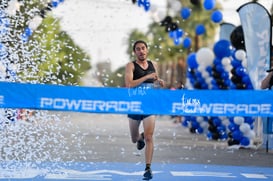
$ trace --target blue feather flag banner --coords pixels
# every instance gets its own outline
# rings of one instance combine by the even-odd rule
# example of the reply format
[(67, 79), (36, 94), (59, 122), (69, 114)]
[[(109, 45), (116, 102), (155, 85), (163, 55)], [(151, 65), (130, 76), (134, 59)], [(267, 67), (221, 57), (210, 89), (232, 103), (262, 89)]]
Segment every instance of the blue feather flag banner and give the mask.
[(251, 2), (243, 5), (236, 11), (238, 11), (243, 30), (247, 57), (247, 70), (249, 74), (252, 84), (255, 89), (260, 89), (260, 85), (262, 81), (266, 76), (266, 72), (270, 67), (271, 47), (272, 37), (271, 39), (272, 29), (271, 17), (269, 13), (263, 6), (258, 3)]

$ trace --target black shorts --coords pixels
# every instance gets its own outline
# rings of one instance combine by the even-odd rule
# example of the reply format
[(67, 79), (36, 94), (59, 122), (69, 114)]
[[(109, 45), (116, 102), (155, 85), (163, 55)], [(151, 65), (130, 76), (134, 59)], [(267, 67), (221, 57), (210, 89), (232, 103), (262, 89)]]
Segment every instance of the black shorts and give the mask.
[(140, 115), (130, 114), (129, 113), (128, 118), (130, 118), (134, 120), (141, 121), (146, 118), (152, 115)]

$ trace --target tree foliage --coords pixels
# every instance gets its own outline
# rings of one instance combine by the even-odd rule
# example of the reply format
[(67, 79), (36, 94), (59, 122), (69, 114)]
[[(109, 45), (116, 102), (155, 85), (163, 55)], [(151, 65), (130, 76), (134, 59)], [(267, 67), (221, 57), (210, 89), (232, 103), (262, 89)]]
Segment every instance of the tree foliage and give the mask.
[[(74, 42), (67, 33), (61, 30), (60, 24), (59, 20), (50, 15), (50, 11), (53, 9), (46, 0), (35, 0), (33, 1), (21, 1), (20, 9), (17, 10), (15, 15), (9, 15), (10, 22), (8, 35), (0, 39), (2, 44), (3, 42), (8, 49), (9, 55), (6, 59), (7, 64), (12, 64), (17, 67), (16, 70), (16, 81), (41, 83), (75, 85), (81, 84), (81, 78), (87, 70), (91, 69), (90, 61), (91, 57), (78, 46)], [(42, 22), (27, 40), (23, 40), (22, 36), (29, 24), (35, 16), (39, 16), (43, 17)], [(9, 1), (3, 1), (0, 10), (6, 10)]]

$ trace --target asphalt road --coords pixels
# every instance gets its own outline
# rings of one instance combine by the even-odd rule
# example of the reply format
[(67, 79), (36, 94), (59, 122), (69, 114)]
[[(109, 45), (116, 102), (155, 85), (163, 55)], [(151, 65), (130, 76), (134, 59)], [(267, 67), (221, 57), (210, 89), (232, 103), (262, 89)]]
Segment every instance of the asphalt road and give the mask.
[[(154, 140), (155, 138), (155, 149), (153, 162), (159, 163), (208, 164), (233, 165), (236, 166), (258, 166), (273, 167), (273, 153), (271, 149), (267, 154), (265, 149), (261, 147), (254, 149), (233, 149), (229, 148), (226, 141), (208, 141), (205, 135), (199, 135), (190, 133), (188, 129), (183, 127), (179, 124), (174, 124), (169, 116), (159, 116), (157, 119)], [(62, 134), (66, 137), (74, 133), (81, 135), (79, 150), (75, 147), (75, 143), (67, 143), (72, 146), (69, 149), (70, 158), (76, 158), (76, 161), (98, 162), (123, 162), (144, 163), (144, 151), (138, 151), (135, 145), (130, 142), (128, 123), (126, 115), (100, 114), (72, 113), (67, 113), (67, 119), (72, 126), (70, 129)], [(61, 123), (65, 124), (68, 122), (64, 119)], [(61, 158), (65, 160), (67, 158)]]

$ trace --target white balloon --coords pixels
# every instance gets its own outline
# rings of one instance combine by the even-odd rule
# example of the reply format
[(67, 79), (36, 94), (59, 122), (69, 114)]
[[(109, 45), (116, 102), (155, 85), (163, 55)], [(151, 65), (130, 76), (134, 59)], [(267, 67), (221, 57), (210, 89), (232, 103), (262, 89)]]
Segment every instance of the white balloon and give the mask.
[(254, 139), (255, 137), (255, 131), (251, 130), (244, 135), (250, 139)]
[(242, 60), (242, 64), (244, 68), (245, 67), (246, 69), (247, 65), (247, 58), (246, 58)]
[(164, 21), (164, 19), (166, 16), (166, 12), (165, 12), (161, 10), (162, 11), (157, 11), (157, 12), (153, 14), (153, 18), (155, 22), (161, 22), (163, 19)]
[(227, 72), (231, 72), (232, 68), (233, 68), (232, 65), (227, 65), (229, 66), (224, 67)]
[(231, 65), (229, 64), (231, 63), (230, 58), (226, 57), (225, 57), (223, 58), (222, 59), (222, 64), (225, 66)]
[(202, 118), (204, 117), (198, 116), (196, 119), (197, 122), (199, 123), (203, 122), (204, 119)]
[(197, 70), (202, 73), (203, 72), (205, 71), (205, 67), (200, 65), (197, 67)]
[(242, 133), (244, 133), (244, 135), (250, 131), (251, 129), (249, 124), (247, 123), (242, 123), (239, 128)]
[(170, 8), (175, 12), (179, 12), (181, 10), (182, 6), (181, 2), (179, 1), (173, 1), (175, 0), (171, 1)]
[(200, 123), (200, 127), (204, 128), (202, 129), (207, 129), (208, 127), (208, 123), (204, 121)]
[(211, 85), (211, 80), (212, 82), (213, 78), (209, 76), (207, 77), (203, 77), (205, 78), (205, 82), (209, 85)]
[(223, 125), (228, 126), (230, 123), (229, 119), (225, 117), (225, 118), (222, 119), (222, 123)]
[(236, 117), (234, 117), (234, 123), (238, 125), (242, 125), (240, 124), (244, 123), (244, 117), (238, 116)]
[(199, 49), (196, 54), (196, 59), (199, 65), (206, 66), (212, 65), (213, 61), (215, 57), (215, 56), (212, 50), (206, 47), (202, 47), (204, 48)]
[(239, 60), (244, 61), (242, 60), (246, 59), (246, 52), (244, 50), (240, 49), (241, 50), (238, 50), (235, 52), (235, 56), (237, 60)]
[(202, 75), (204, 79), (205, 79), (210, 76), (208, 72), (205, 70), (202, 72), (201, 73)]

